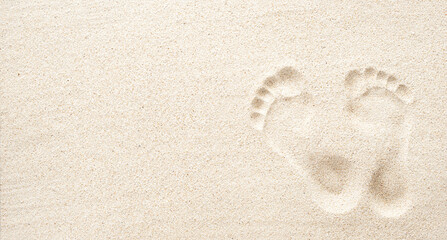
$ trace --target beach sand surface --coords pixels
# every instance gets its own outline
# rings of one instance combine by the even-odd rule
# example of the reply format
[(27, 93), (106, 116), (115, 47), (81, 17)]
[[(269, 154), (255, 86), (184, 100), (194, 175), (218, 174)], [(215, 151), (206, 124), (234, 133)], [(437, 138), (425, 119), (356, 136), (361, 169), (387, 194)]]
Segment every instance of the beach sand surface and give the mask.
[[(0, 239), (382, 239), (447, 239), (447, 1), (258, 1), (254, 3), (243, 1), (59, 1), (39, 0), (35, 1), (3, 1), (0, 5), (0, 26), (1, 200)], [(375, 116), (395, 108), (382, 107), (380, 96), (376, 99), (356, 122), (341, 113), (365, 102), (349, 102), (346, 97), (352, 90), (345, 80), (352, 71), (370, 68), (394, 77), (404, 85), (396, 94), (411, 92), (411, 132), (381, 149), (393, 153), (405, 146), (405, 158), (398, 165), (376, 164), (374, 156), (368, 159), (348, 158), (359, 152), (379, 151), (380, 136), (398, 136), (399, 131), (392, 133)], [(313, 118), (294, 115), (305, 110), (284, 105), (277, 114), (266, 112), (265, 131), (254, 128), (250, 113), (258, 90), (269, 76), (273, 76), (286, 67), (295, 70), (301, 88), (314, 102), (308, 105)], [(381, 205), (373, 196), (380, 197), (386, 186), (408, 189), (412, 204)], [(355, 192), (357, 180), (366, 190), (356, 195), (345, 194), (352, 200), (338, 199), (329, 193), (342, 192), (351, 182)], [(293, 93), (295, 84), (283, 86), (282, 94)], [(308, 179), (318, 181), (331, 191), (319, 188)], [(300, 172), (300, 166), (310, 170), (310, 177)], [(394, 122), (401, 123), (401, 115), (395, 114)], [(319, 152), (308, 159), (302, 156)], [(281, 121), (276, 127), (269, 122)]]

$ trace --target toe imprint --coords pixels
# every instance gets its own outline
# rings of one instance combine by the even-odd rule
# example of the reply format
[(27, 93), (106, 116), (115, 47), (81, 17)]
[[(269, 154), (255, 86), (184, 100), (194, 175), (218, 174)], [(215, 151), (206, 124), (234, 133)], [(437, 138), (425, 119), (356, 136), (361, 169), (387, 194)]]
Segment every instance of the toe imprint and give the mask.
[(400, 84), (396, 77), (389, 75), (382, 71), (378, 71), (373, 68), (368, 68), (363, 71), (357, 70), (350, 71), (346, 77), (345, 81), (345, 85), (348, 95), (348, 102), (345, 109), (357, 122), (363, 124), (362, 127), (368, 131), (371, 131), (372, 127), (375, 126), (387, 131), (391, 128), (396, 127), (401, 127), (408, 112), (407, 106), (413, 102), (413, 96), (409, 88), (405, 84)]
[[(275, 75), (267, 77), (263, 82), (263, 85), (256, 91), (256, 95), (251, 103), (251, 121), (252, 127), (257, 130), (262, 131), (264, 127), (265, 123), (265, 119), (273, 103), (278, 100), (283, 100), (287, 98), (292, 98), (297, 96), (301, 94), (299, 86), (302, 81), (302, 76), (297, 70), (292, 67), (282, 67)], [(307, 99), (309, 97), (306, 95)]]
[(355, 99), (360, 97), (369, 90), (373, 91), (379, 89), (385, 89), (392, 93), (396, 94), (399, 100), (403, 101), (404, 103), (409, 104), (413, 102), (413, 98), (411, 93), (408, 88), (404, 85), (399, 83), (396, 77), (388, 74), (383, 71), (378, 71), (371, 67), (369, 67), (362, 71), (360, 70), (353, 70), (348, 73), (345, 79), (345, 86), (348, 91), (348, 99)]

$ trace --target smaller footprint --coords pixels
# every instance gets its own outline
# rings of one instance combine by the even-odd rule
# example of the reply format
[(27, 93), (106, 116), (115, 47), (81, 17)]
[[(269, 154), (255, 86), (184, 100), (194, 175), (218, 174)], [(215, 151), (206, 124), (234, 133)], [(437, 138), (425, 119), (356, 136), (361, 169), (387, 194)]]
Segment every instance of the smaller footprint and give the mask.
[(399, 83), (396, 77), (372, 68), (367, 68), (363, 71), (359, 70), (354, 70), (349, 72), (345, 80), (345, 86), (348, 91), (348, 102), (345, 109), (349, 112), (354, 124), (366, 134), (383, 139), (382, 145), (377, 147), (377, 151), (382, 153), (377, 160), (378, 164), (378, 168), (373, 175), (370, 183), (369, 192), (371, 196), (371, 206), (376, 212), (385, 217), (397, 217), (405, 213), (412, 205), (412, 193), (408, 179), (407, 159), (408, 151), (408, 141), (412, 123), (412, 116), (410, 107), (414, 100), (411, 91), (406, 85)]

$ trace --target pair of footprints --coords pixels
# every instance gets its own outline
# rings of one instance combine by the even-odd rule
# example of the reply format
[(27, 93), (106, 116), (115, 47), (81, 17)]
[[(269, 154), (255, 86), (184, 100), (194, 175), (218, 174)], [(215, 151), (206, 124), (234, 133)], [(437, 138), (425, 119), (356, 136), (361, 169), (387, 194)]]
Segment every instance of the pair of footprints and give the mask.
[(349, 71), (345, 79), (345, 94), (339, 104), (322, 100), (305, 91), (304, 77), (293, 67), (284, 67), (273, 75), (265, 79), (262, 86), (257, 91), (251, 105), (251, 123), (253, 128), (262, 132), (274, 151), (288, 159), (308, 184), (313, 201), (325, 211), (333, 213), (346, 213), (355, 208), (364, 196), (368, 196), (368, 202), (373, 210), (384, 217), (397, 217), (405, 213), (412, 205), (412, 192), (408, 179), (407, 159), (408, 139), (412, 121), (411, 111), (412, 95), (409, 89), (393, 76), (373, 68)]

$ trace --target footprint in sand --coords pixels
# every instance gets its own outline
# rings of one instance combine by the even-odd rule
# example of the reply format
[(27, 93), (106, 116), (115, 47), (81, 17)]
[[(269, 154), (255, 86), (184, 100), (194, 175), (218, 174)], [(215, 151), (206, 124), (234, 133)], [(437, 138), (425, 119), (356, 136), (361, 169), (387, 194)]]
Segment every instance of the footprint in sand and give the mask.
[(399, 215), (409, 209), (409, 192), (404, 180), (401, 184), (395, 185), (403, 177), (395, 162), (403, 166), (407, 145), (408, 123), (406, 109), (407, 103), (411, 101), (411, 95), (405, 85), (396, 85), (395, 78), (371, 68), (362, 71), (353, 71), (348, 74), (345, 82), (348, 93), (348, 101), (342, 106), (319, 100), (305, 90), (306, 86), (302, 75), (292, 67), (285, 67), (266, 79), (258, 90), (251, 104), (251, 125), (263, 134), (273, 150), (287, 159), (305, 179), (316, 204), (326, 211), (333, 213), (345, 213), (356, 207), (365, 192), (370, 192), (373, 208), (383, 216)]
[(412, 205), (412, 191), (408, 179), (409, 168), (407, 168), (408, 142), (413, 120), (412, 119), (411, 105), (413, 102), (413, 96), (408, 87), (400, 83), (396, 78), (385, 73), (371, 68), (367, 68), (363, 72), (356, 70), (349, 72), (346, 78), (345, 85), (348, 91), (348, 96), (349, 100), (347, 106), (348, 112), (352, 113), (354, 123), (366, 134), (374, 135), (378, 132), (382, 132), (385, 136), (386, 141), (381, 146), (380, 151), (382, 154), (377, 160), (377, 168), (372, 176), (370, 183), (369, 190), (370, 202), (372, 207), (376, 212), (385, 217), (398, 217), (406, 212)]

